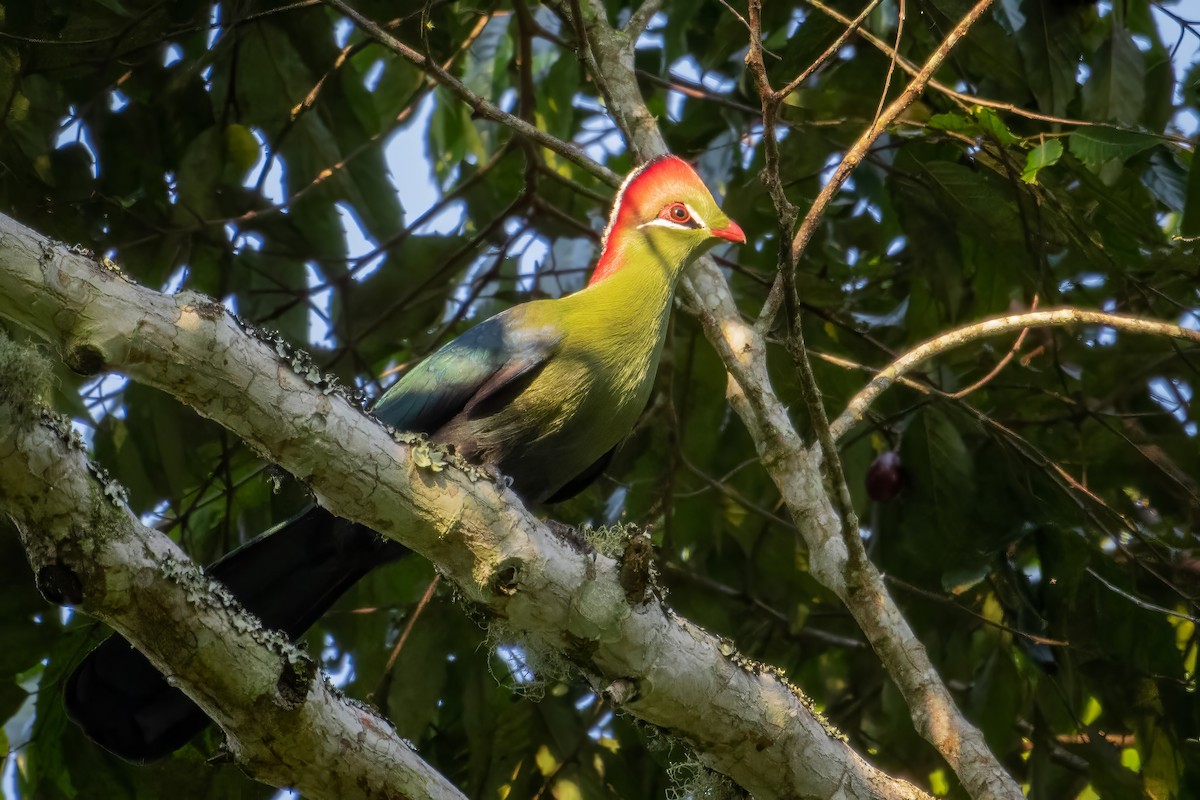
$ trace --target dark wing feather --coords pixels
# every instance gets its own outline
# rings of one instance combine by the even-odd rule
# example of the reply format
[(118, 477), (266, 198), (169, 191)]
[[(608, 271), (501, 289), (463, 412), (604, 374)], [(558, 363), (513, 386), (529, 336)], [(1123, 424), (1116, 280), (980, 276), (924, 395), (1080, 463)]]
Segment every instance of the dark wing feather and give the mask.
[(408, 372), (381, 397), (374, 409), (377, 418), (398, 430), (432, 434), (463, 412), (478, 411), (481, 405), (520, 378), (543, 366), (553, 354), (562, 337), (560, 333), (552, 329), (523, 327), (512, 313), (513, 309), (486, 320), (445, 345)]

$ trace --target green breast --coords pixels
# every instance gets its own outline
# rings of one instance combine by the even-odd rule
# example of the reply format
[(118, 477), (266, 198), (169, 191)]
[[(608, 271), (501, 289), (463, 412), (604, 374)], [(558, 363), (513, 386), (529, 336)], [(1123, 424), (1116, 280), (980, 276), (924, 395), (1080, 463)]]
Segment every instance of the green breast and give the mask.
[(494, 465), (513, 480), (515, 489), (530, 502), (540, 502), (595, 463), (629, 434), (649, 398), (661, 346), (652, 335), (624, 343), (625, 358), (619, 364), (606, 357), (589, 341), (567, 334), (557, 352), (505, 405), (487, 416), (459, 420), (453, 438), (463, 437), (473, 443), (475, 458)]
[(469, 456), (494, 466), (513, 479), (514, 488), (529, 502), (541, 502), (598, 461), (630, 433), (649, 399), (662, 348), (669, 312), (670, 284), (656, 287), (615, 275), (588, 289), (561, 299), (538, 301), (513, 309), (512, 324), (533, 330), (556, 329), (562, 337), (546, 364), (516, 382), (508, 394), (489, 415), (459, 417), (444, 433), (448, 441), (469, 442)]

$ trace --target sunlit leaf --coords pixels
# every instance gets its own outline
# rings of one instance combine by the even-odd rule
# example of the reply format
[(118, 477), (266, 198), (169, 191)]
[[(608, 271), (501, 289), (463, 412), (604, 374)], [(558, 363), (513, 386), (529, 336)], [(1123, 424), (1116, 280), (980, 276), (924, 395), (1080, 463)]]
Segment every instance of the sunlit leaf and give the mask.
[(1059, 139), (1049, 139), (1028, 152), (1026, 159), (1026, 163), (1020, 178), (1027, 183), (1036, 184), (1038, 180), (1038, 173), (1042, 170), (1057, 163), (1063, 153), (1063, 147)]

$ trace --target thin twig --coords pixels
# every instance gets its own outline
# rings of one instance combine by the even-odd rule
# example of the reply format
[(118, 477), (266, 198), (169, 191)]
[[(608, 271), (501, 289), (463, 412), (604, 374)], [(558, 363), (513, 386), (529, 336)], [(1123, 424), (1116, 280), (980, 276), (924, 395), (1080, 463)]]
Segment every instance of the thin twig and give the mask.
[(775, 126), (775, 122), (783, 95), (773, 90), (770, 84), (763, 55), (761, 20), (762, 0), (749, 0), (749, 18), (750, 40), (745, 62), (756, 83), (760, 97), (763, 126), (763, 137), (764, 167), (760, 177), (771, 198), (776, 210), (779, 233), (778, 272), (788, 286), (787, 297), (789, 301), (796, 296), (790, 285), (794, 278), (794, 265), (791, 248), (787, 245), (799, 211), (786, 196), (781, 176), (781, 160)]
[(391, 672), (416, 622), (430, 601), (440, 581), (440, 574), (436, 574), (430, 582), (412, 615), (407, 622), (385, 666), (385, 672)]
[[(236, 223), (241, 223), (284, 210), (295, 203), (298, 199), (337, 174), (380, 140), (389, 136), (415, 112), (416, 108), (437, 83), (430, 77), (414, 91), (403, 109), (398, 112), (389, 125), (371, 136), (355, 148), (339, 161), (321, 170), (309, 183), (293, 192), (289, 197), (276, 204), (263, 208), (253, 209), (228, 221)], [(365, 43), (360, 42), (345, 47), (339, 55), (334, 66), (326, 72), (302, 102), (293, 107), (286, 124), (270, 146), (268, 160), (261, 170), (255, 191), (261, 193), (275, 158), (285, 137), (292, 129), (300, 115), (311, 109), (326, 79), (345, 63), (350, 53), (358, 51)], [(484, 15), (450, 56), (441, 65), (443, 70), (449, 70), (457, 58), (467, 51), (482, 32), (490, 16)]]
[(799, 75), (777, 92), (780, 97), (785, 97), (793, 92), (836, 53), (840, 50), (846, 42), (861, 26), (867, 17), (882, 0), (871, 0), (855, 19), (846, 21), (844, 30), (826, 50)]
[(474, 93), (459, 79), (425, 56), (397, 39), (377, 24), (350, 6), (343, 0), (325, 0), (328, 4), (350, 17), (361, 30), (381, 44), (424, 71), (457, 95), (479, 115), (503, 125), (517, 133), (558, 154), (590, 173), (600, 180), (615, 187), (620, 185), (621, 177), (611, 170), (592, 159), (577, 146), (545, 132), (528, 122), (501, 109), (490, 101)]
[[(669, 74), (666, 78), (639, 68), (636, 72), (638, 77), (648, 82), (680, 93), (691, 98), (708, 101), (734, 110), (757, 116), (761, 114), (761, 110), (710, 90), (701, 84), (686, 80), (674, 74)], [(790, 128), (802, 127), (814, 127), (830, 124), (824, 121), (797, 123), (777, 119), (777, 123)]]
[(833, 487), (834, 504), (842, 523), (840, 529), (849, 557), (850, 573), (857, 575), (867, 556), (859, 534), (859, 524), (838, 452), (828, 432), (828, 421), (804, 342), (798, 305), (798, 295), (794, 284), (796, 251), (789, 244), (789, 238), (799, 212), (786, 196), (780, 174), (780, 160), (774, 122), (781, 96), (771, 90), (763, 57), (761, 19), (762, 0), (749, 0), (750, 42), (746, 62), (758, 85), (763, 109), (763, 142), (765, 162), (762, 178), (775, 205), (779, 227), (778, 276), (777, 283), (788, 307), (788, 318), (791, 325), (787, 341), (787, 348), (795, 363), (800, 380), (801, 392), (822, 449), (825, 473)]
[[(965, 388), (948, 395), (951, 399), (960, 399), (978, 390), (997, 376), (1012, 360), (1020, 350), (1030, 329), (1027, 327), (1022, 329), (1013, 346), (994, 368), (976, 382)], [(1031, 305), (1031, 311), (1036, 311), (1039, 297), (1034, 295)]]
[(373, 690), (369, 695), (369, 699), (376, 705), (384, 716), (389, 716), (391, 712), (389, 708), (392, 682), (395, 676), (394, 667), (401, 651), (405, 645), (416, 623), (431, 600), (440, 581), (441, 574), (435, 574), (406, 624)]
[(1164, 607), (1143, 599), (1115, 585), (1103, 577), (1091, 567), (1087, 567), (1086, 572), (1113, 592), (1125, 598), (1138, 607), (1189, 621), (1193, 623), (1200, 623), (1200, 618)]
[(742, 25), (752, 32), (754, 32), (750, 22), (739, 12), (733, 8), (727, 0), (719, 0), (720, 3), (737, 18)]
[[(925, 89), (934, 74), (954, 47), (991, 6), (993, 0), (979, 0), (951, 31), (927, 60), (902, 93), (859, 138), (846, 153), (833, 176), (826, 184), (810, 208), (792, 240), (792, 265), (797, 263), (815, 232), (833, 198), (853, 171), (865, 157), (873, 144), (898, 117)], [(769, 328), (784, 299), (785, 281), (781, 275), (776, 281), (756, 325), (761, 330)]]
[(884, 575), (886, 581), (904, 590), (932, 601), (953, 607), (985, 624), (1013, 635), (1022, 637), (1035, 644), (1053, 647), (1071, 647), (1068, 641), (1045, 637), (1018, 629), (992, 619), (958, 602), (952, 597), (923, 588), (892, 575)]
[(877, 122), (883, 111), (897, 63), (898, 54), (903, 32), (906, 8), (905, 0), (898, 0), (898, 17), (895, 41), (884, 85), (873, 121)]

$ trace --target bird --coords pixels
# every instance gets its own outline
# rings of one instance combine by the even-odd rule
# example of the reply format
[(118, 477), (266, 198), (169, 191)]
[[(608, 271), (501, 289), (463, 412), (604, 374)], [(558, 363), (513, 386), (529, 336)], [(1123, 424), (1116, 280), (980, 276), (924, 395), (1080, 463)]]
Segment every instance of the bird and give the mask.
[[(551, 504), (572, 497), (599, 476), (648, 404), (667, 330), (675, 287), (687, 264), (719, 242), (746, 243), (744, 231), (726, 216), (696, 171), (683, 159), (669, 154), (652, 159), (630, 171), (616, 194), (591, 279), (582, 290), (557, 298), (539, 299), (512, 306), (467, 330), (412, 367), (378, 399), (371, 413), (396, 430), (427, 434), (431, 441), (452, 446), (468, 460), (503, 475), (527, 505)], [(409, 554), (405, 546), (314, 505), (209, 565), (207, 574), (224, 585), (264, 625), (297, 640), (355, 582), (376, 567)], [(142, 763), (158, 760), (183, 746), (210, 723), (206, 715), (123, 638), (114, 634), (86, 656), (64, 684), (66, 712), (94, 742), (127, 761)]]

